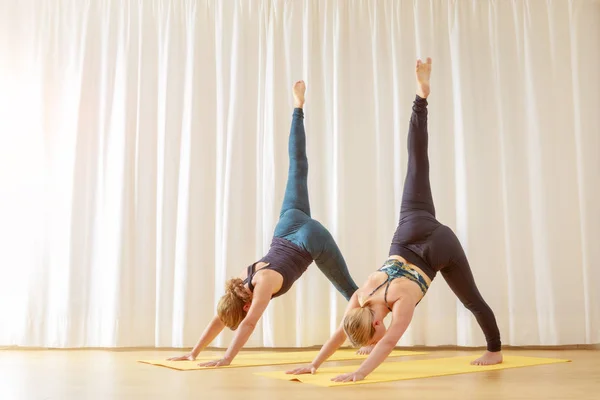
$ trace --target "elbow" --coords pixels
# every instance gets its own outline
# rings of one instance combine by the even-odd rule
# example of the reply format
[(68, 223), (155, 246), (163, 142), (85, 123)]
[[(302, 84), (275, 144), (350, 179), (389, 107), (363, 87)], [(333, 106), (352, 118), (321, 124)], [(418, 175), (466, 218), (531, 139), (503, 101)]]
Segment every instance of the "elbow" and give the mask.
[(343, 328), (339, 328), (339, 329), (336, 333), (336, 339), (340, 346), (347, 340), (347, 336)]
[(257, 323), (256, 321), (246, 320), (244, 320), (240, 325), (241, 328), (248, 329), (253, 331), (256, 327)]
[(383, 337), (379, 344), (386, 349), (393, 349), (396, 347), (398, 340), (390, 338), (387, 338)]

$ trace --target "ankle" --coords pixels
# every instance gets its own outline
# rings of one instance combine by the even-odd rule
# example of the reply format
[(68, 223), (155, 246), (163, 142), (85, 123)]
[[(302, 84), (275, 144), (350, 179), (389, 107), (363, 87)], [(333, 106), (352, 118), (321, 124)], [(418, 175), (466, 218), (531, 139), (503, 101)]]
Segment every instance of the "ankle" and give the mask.
[(422, 98), (426, 100), (430, 93), (430, 90), (428, 89), (424, 90), (423, 88), (419, 88), (416, 92), (417, 95)]

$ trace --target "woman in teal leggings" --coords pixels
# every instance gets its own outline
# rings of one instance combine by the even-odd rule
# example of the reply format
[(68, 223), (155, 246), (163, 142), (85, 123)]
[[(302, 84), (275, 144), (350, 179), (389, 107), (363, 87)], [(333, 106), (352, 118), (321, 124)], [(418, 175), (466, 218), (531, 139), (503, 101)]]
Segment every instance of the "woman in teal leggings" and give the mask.
[(308, 164), (306, 153), (306, 139), (303, 121), (304, 117), (303, 111), (305, 88), (304, 82), (295, 82), (293, 89), (295, 104), (289, 140), (289, 167), (287, 184), (279, 221), (276, 227), (269, 252), (261, 259), (244, 269), (238, 278), (227, 280), (225, 295), (220, 299), (217, 309), (217, 314), (210, 323), (191, 352), (179, 357), (174, 357), (169, 360), (194, 360), (203, 349), (226, 327), (236, 331), (235, 337), (222, 359), (200, 364), (202, 366), (228, 366), (250, 337), (271, 299), (282, 295), (287, 292), (313, 261), (341, 294), (349, 300), (358, 288), (350, 275), (344, 259), (335, 241), (327, 229), (311, 217), (307, 184)]

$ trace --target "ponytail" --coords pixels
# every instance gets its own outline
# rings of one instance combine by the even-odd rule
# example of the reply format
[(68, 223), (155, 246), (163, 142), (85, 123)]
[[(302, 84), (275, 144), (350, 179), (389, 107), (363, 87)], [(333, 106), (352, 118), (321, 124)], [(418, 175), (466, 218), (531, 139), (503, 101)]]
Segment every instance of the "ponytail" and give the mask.
[(230, 293), (236, 296), (241, 300), (247, 303), (251, 301), (252, 295), (247, 292), (244, 286), (244, 281), (239, 278), (232, 278), (227, 281), (225, 288), (227, 293)]
[(217, 306), (217, 314), (222, 322), (229, 328), (235, 331), (245, 317), (248, 312), (244, 310), (244, 306), (252, 301), (252, 295), (245, 289), (243, 280), (239, 278), (232, 278), (227, 281), (225, 287), (225, 293), (221, 298)]
[(365, 300), (359, 297), (360, 308), (355, 308), (349, 311), (344, 318), (343, 323), (343, 328), (353, 346), (358, 347), (365, 346), (371, 341), (375, 334), (374, 319), (374, 312), (370, 305), (370, 299)]

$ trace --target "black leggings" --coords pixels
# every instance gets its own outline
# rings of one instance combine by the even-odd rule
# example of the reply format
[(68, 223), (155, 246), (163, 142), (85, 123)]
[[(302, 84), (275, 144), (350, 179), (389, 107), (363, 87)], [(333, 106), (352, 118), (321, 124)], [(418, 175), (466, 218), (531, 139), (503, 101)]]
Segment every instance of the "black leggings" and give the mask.
[(417, 96), (414, 102), (408, 136), (408, 169), (404, 187), (399, 224), (393, 238), (389, 255), (398, 255), (420, 268), (432, 279), (439, 270), (449, 286), (465, 307), (473, 313), (485, 335), (488, 351), (501, 351), (500, 333), (493, 312), (484, 300), (476, 285), (465, 253), (458, 239), (452, 230), (435, 219), (435, 209), (430, 185), (429, 174), (427, 117), (427, 101)]

